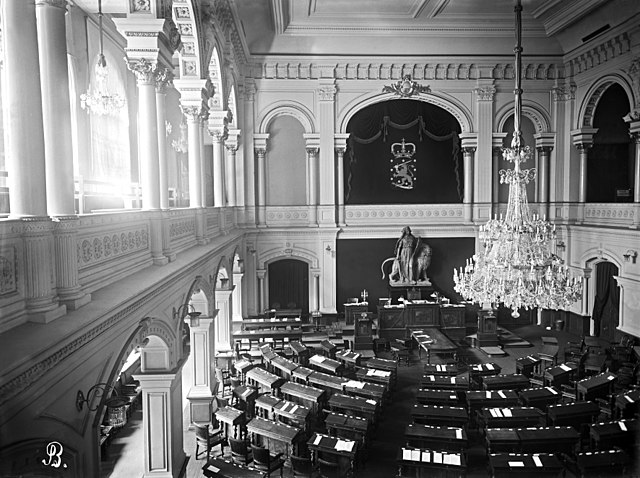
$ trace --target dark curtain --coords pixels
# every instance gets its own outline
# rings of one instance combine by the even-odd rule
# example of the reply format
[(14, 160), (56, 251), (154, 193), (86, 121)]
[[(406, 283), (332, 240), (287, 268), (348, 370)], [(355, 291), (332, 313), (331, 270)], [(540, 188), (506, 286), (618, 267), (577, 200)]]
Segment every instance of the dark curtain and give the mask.
[(603, 262), (596, 265), (596, 292), (592, 317), (594, 321), (594, 331), (597, 337), (601, 335), (603, 324), (607, 323), (609, 327), (617, 325), (618, 318), (619, 290), (614, 277), (618, 273), (618, 269), (613, 263), (607, 262)]
[[(393, 100), (370, 106), (357, 113), (349, 123), (347, 130), (350, 134), (345, 155), (344, 173), (345, 181), (345, 204), (388, 204), (449, 203), (461, 202), (463, 197), (462, 156), (459, 137), (460, 127), (456, 119), (449, 113), (434, 105), (414, 100)], [(394, 157), (391, 149), (393, 144), (402, 142), (415, 144), (415, 185), (409, 189), (393, 187), (390, 180), (390, 162)]]
[(282, 309), (291, 308), (301, 308), (303, 314), (308, 314), (309, 304), (308, 263), (293, 259), (284, 259), (269, 264), (268, 269), (269, 291), (269, 307)]

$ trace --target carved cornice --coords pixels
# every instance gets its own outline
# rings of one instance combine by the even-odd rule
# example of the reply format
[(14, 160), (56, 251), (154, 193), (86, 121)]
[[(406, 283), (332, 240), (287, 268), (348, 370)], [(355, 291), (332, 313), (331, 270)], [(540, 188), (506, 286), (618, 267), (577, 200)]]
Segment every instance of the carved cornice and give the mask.
[(36, 6), (43, 5), (55, 7), (60, 8), (66, 11), (67, 9), (67, 4), (68, 4), (67, 0), (36, 0), (36, 3), (35, 1)]
[(572, 59), (568, 61), (573, 76), (581, 73), (628, 52), (631, 50), (631, 43), (627, 33), (624, 32), (596, 46)]
[(155, 84), (155, 74), (157, 65), (157, 61), (151, 61), (145, 58), (141, 58), (139, 59), (125, 59), (128, 69), (135, 74), (138, 84)]
[[(489, 65), (459, 62), (403, 63), (401, 68), (391, 64), (369, 63), (330, 63), (322, 64), (312, 62), (264, 61), (247, 65), (247, 75), (257, 79), (314, 79), (329, 78), (339, 80), (401, 80), (409, 70), (413, 79), (419, 81), (442, 80), (476, 80), (480, 79), (509, 80), (514, 80), (514, 66), (510, 63), (496, 63)], [(528, 80), (554, 80), (564, 78), (565, 74), (563, 63), (537, 63), (523, 64), (522, 73), (522, 78)]]

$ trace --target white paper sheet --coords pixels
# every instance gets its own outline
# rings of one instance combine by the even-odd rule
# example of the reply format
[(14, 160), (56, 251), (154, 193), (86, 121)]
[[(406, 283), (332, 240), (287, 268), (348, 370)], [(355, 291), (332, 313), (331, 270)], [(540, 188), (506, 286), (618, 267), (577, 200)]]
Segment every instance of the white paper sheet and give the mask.
[(490, 391), (486, 391), (485, 395), (487, 399), (490, 399), (491, 397), (491, 393)]
[(412, 451), (411, 449), (411, 460), (414, 461), (420, 461), (421, 450), (417, 449), (413, 449)]
[(422, 451), (421, 454), (421, 461), (424, 462), (430, 462), (431, 460), (430, 452), (428, 451)]
[(620, 421), (619, 424), (620, 429), (624, 431), (628, 431), (628, 430), (624, 422)]
[(555, 395), (559, 394), (558, 393), (554, 388), (550, 387), (546, 387), (548, 391)]
[(456, 382), (456, 377), (451, 377), (451, 384), (455, 384)]
[(525, 466), (524, 462), (518, 461), (509, 461), (508, 464), (511, 467), (523, 467)]
[(377, 405), (377, 402), (375, 400), (367, 399), (366, 402), (372, 405)]
[(462, 433), (462, 429), (458, 429), (460, 428), (456, 429), (456, 439), (461, 439), (463, 438)]
[(628, 402), (633, 403), (634, 403), (634, 401), (630, 396), (626, 395), (624, 395), (624, 397)]
[(317, 435), (313, 443), (314, 445), (318, 445), (322, 439), (322, 436), (321, 435)]
[(488, 363), (487, 365), (486, 363), (486, 368), (489, 370), (494, 370), (494, 368), (493, 364)]
[(504, 395), (503, 391), (498, 391), (498, 395), (502, 398), (505, 399), (507, 398), (505, 394)]
[(543, 465), (539, 457), (540, 456), (535, 455), (532, 457), (534, 462), (537, 468), (538, 467), (542, 467)]
[(433, 452), (433, 463), (442, 463), (443, 457), (442, 458), (442, 453), (438, 452)]
[(410, 461), (411, 459), (411, 450), (404, 448), (402, 450), (402, 459), (406, 461)]
[(562, 370), (566, 371), (570, 371), (572, 370), (571, 367), (568, 366), (564, 364), (562, 364), (559, 366)]
[(502, 412), (505, 417), (512, 417), (512, 411), (509, 409), (503, 409)]

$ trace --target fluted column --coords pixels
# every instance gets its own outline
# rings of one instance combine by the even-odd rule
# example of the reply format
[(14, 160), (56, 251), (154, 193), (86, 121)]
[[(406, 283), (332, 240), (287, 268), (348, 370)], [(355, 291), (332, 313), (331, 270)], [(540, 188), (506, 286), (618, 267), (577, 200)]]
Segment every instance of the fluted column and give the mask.
[(2, 18), (4, 59), (3, 100), (5, 137), (6, 143), (5, 147), (8, 175), (10, 206), (10, 218), (32, 217), (47, 217), (44, 130), (43, 131), (42, 103), (35, 4), (33, 0), (5, 0), (0, 3), (0, 14)]
[(214, 362), (215, 356), (215, 346), (214, 323), (216, 311), (212, 315), (207, 317), (203, 316), (195, 317), (188, 316), (183, 319), (190, 327), (190, 347), (193, 383), (191, 383), (187, 395), (189, 401), (190, 423), (192, 424), (197, 422), (206, 423), (211, 420), (211, 405), (213, 400), (216, 381)]
[(256, 204), (257, 208), (257, 227), (264, 227), (266, 224), (265, 218), (266, 210), (266, 169), (265, 160), (268, 134), (254, 134), (254, 147), (256, 158), (256, 170), (257, 192)]
[(59, 302), (64, 304), (69, 309), (74, 310), (89, 302), (91, 298), (91, 294), (85, 294), (79, 284), (77, 250), (77, 238), (78, 220), (77, 216), (55, 216), (53, 224), (53, 233), (55, 264), (55, 270), (56, 286)]
[(588, 151), (593, 144), (593, 138), (597, 131), (597, 129), (591, 128), (581, 128), (583, 129), (571, 131), (572, 139), (574, 146), (579, 152), (579, 169), (578, 206), (577, 219), (578, 223), (584, 222), (584, 208), (587, 198), (587, 171)]
[(257, 289), (258, 297), (258, 314), (262, 314), (267, 307), (266, 300), (266, 293), (265, 286), (264, 282), (266, 274), (266, 270), (262, 269), (257, 269), (256, 271), (258, 283), (258, 291)]
[(225, 172), (227, 196), (227, 204), (230, 206), (235, 206), (238, 204), (236, 187), (236, 154), (239, 144), (238, 142), (239, 138), (240, 130), (236, 129), (228, 130), (228, 136), (225, 142), (225, 147), (227, 152), (225, 156), (226, 158)]
[(24, 218), (22, 223), (23, 231), (22, 235), (24, 250), (25, 271), (24, 280), (24, 292), (26, 307), (30, 322), (47, 323), (65, 314), (67, 308), (58, 304), (58, 299), (52, 286), (52, 266), (53, 262), (51, 257), (52, 243), (52, 233), (53, 223), (47, 218), (34, 218)]
[(51, 216), (69, 216), (75, 214), (73, 161), (72, 146), (68, 67), (66, 44), (66, 29), (65, 24), (66, 0), (37, 0), (36, 7), (39, 59), (41, 75), (42, 107), (42, 116), (44, 132), (47, 213)]
[(551, 146), (537, 146), (538, 158), (538, 172), (537, 176), (538, 182), (538, 201), (540, 204), (540, 214), (544, 216), (548, 216), (549, 202), (549, 161), (552, 148)]
[(219, 289), (215, 291), (216, 308), (218, 309), (218, 312), (215, 323), (216, 337), (216, 353), (232, 350), (232, 337), (231, 333), (232, 327), (232, 316), (233, 312), (232, 301), (231, 299), (234, 288), (233, 284), (229, 289)]
[(475, 147), (477, 152), (473, 157), (473, 179), (472, 183), (473, 195), (470, 201), (474, 204), (472, 216), (476, 219), (491, 214), (489, 206), (492, 198), (491, 187), (493, 181), (491, 152), (493, 145), (494, 99), (496, 91), (494, 80), (486, 79), (478, 79), (474, 90), (476, 102), (475, 127), (477, 135)]
[(201, 119), (200, 114), (202, 108), (189, 106), (181, 108), (187, 119), (188, 143), (188, 157), (189, 179), (189, 206), (192, 208), (198, 208), (203, 207), (202, 196), (202, 187), (200, 179), (201, 173), (201, 165), (202, 159), (200, 155), (201, 151), (200, 143), (202, 142), (200, 125)]
[(463, 147), (464, 180), (464, 190), (463, 201), (464, 209), (463, 213), (465, 222), (470, 222), (472, 218), (473, 186), (473, 167), (476, 147), (474, 146)]
[(168, 172), (167, 151), (166, 118), (166, 88), (171, 83), (172, 75), (170, 71), (165, 67), (159, 66), (155, 73), (155, 80), (157, 120), (158, 143), (159, 203), (161, 209), (169, 209), (169, 187)]
[(319, 160), (319, 189), (318, 222), (320, 226), (329, 227), (335, 227), (337, 222), (336, 211), (335, 142), (335, 109), (337, 89), (334, 79), (320, 79), (317, 91), (318, 105), (318, 120), (320, 137)]
[(224, 199), (225, 195), (224, 184), (223, 161), (224, 151), (224, 132), (220, 130), (210, 131), (213, 145), (213, 187), (214, 207), (223, 207), (225, 203)]
[(244, 273), (240, 272), (233, 272), (233, 283), (235, 287), (233, 291), (232, 300), (232, 321), (237, 322), (241, 322), (243, 319), (242, 307), (243, 301), (242, 293)]
[(138, 156), (140, 164), (140, 174), (142, 190), (142, 209), (149, 210), (155, 210), (160, 209), (160, 197), (158, 151), (158, 131), (156, 97), (155, 89), (156, 81), (155, 74), (157, 63), (146, 59), (127, 60), (127, 66), (136, 75), (138, 90)]

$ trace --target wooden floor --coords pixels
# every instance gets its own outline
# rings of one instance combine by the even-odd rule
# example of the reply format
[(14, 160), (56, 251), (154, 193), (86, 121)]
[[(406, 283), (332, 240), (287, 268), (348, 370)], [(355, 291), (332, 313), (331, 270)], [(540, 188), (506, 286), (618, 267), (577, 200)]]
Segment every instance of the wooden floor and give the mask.
[[(416, 400), (416, 392), (426, 358), (419, 359), (415, 351), (408, 366), (402, 365), (398, 367), (398, 382), (390, 403), (383, 409), (382, 416), (365, 468), (359, 470), (355, 476), (369, 478), (390, 478), (396, 476), (397, 470), (396, 459), (398, 447), (402, 445), (405, 427), (411, 420), (409, 412)], [(118, 478), (126, 478), (142, 476), (143, 442), (141, 423), (141, 414), (133, 416), (128, 425), (114, 440), (110, 447), (110, 454), (103, 468), (103, 477)], [(563, 345), (568, 340), (575, 340), (579, 338), (563, 331), (547, 330), (537, 326), (512, 327), (510, 331), (532, 344), (530, 347), (505, 347), (506, 356), (489, 357), (475, 348), (467, 348), (461, 351), (468, 363), (496, 362), (502, 369), (502, 373), (515, 373), (515, 359), (531, 354), (541, 348), (540, 336), (556, 336), (560, 345), (560, 357), (563, 352)], [(467, 477), (471, 478), (488, 476), (485, 445), (477, 433), (471, 432), (469, 438)], [(195, 437), (193, 432), (189, 431), (185, 420), (184, 449), (188, 456), (188, 461), (182, 476), (189, 478), (202, 477), (201, 470), (206, 461), (203, 455), (197, 461), (194, 456), (195, 448)], [(290, 470), (285, 469), (284, 476), (288, 478), (293, 476)], [(439, 363), (439, 357), (432, 358), (432, 363)], [(215, 453), (220, 453), (217, 446)]]

